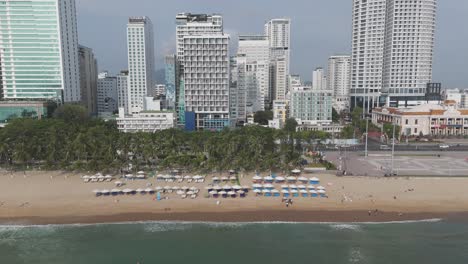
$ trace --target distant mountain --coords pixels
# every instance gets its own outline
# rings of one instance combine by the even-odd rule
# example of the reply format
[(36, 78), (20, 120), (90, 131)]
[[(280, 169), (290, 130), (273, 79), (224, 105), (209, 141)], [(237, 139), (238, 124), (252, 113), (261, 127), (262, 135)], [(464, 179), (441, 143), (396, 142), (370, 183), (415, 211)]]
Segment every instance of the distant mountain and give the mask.
[(156, 84), (165, 84), (165, 69), (159, 69), (154, 72), (154, 80)]

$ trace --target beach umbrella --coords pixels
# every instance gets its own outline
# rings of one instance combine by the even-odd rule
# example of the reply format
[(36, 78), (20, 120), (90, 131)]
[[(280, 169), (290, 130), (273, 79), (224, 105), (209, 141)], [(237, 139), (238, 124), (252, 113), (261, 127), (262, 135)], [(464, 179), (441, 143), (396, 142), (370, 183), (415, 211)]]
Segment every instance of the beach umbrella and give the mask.
[(262, 190), (258, 189), (254, 189), (253, 192), (259, 194), (257, 193), (262, 193)]
[(236, 192), (232, 191), (231, 191), (227, 193), (229, 196), (233, 196), (236, 195)]
[(96, 176), (90, 176), (89, 179), (98, 179), (98, 177)]
[(289, 197), (290, 194), (288, 190), (282, 190), (281, 193), (282, 193), (284, 197)]
[(266, 176), (268, 177), (264, 177), (264, 181), (266, 181), (270, 182), (274, 181), (274, 178), (270, 176)]
[(272, 189), (275, 187), (271, 184), (266, 184), (264, 185), (263, 186), (263, 187), (268, 189)]
[(294, 197), (298, 197), (299, 196), (299, 192), (296, 190), (292, 190), (291, 193)]
[(228, 178), (231, 180), (237, 180), (237, 177), (236, 176), (232, 176)]
[(242, 185), (242, 190), (246, 191), (250, 190), (250, 187), (246, 185), (244, 185), (243, 187)]
[(125, 189), (122, 191), (124, 194), (128, 194), (133, 192), (133, 190), (131, 189)]
[(144, 179), (145, 177), (145, 175), (141, 174), (140, 174), (136, 176), (138, 179)]
[(293, 182), (297, 181), (297, 178), (292, 176), (287, 177), (287, 180), (291, 182)]
[(309, 192), (311, 195), (311, 197), (317, 197), (318, 196), (317, 191), (313, 190), (310, 190)]
[(289, 185), (281, 185), (281, 188), (284, 189), (289, 189)]
[(226, 190), (230, 190), (233, 188), (231, 186), (227, 185), (223, 186), (223, 189)]
[(176, 191), (180, 189), (181, 188), (177, 186), (173, 186), (175, 187), (172, 187), (172, 190)]
[(137, 174), (145, 174), (145, 172), (143, 171), (138, 171)]
[(276, 177), (275, 181), (277, 182), (281, 182), (285, 181), (285, 178), (283, 177)]
[(188, 176), (184, 176), (184, 179), (188, 179), (186, 180), (191, 179), (192, 179), (192, 177), (187, 175)]
[(262, 193), (271, 193), (271, 190), (265, 189), (264, 190), (263, 188)]
[(99, 190), (93, 190), (93, 193), (98, 196), (99, 195), (100, 195), (103, 193)]
[(280, 192), (284, 194), (285, 193), (289, 193), (289, 191), (287, 190), (283, 190)]
[(213, 179), (211, 180), (215, 181), (219, 181), (221, 179), (218, 177), (213, 177)]
[(218, 193), (219, 192), (212, 190), (214, 191), (210, 191), (209, 194), (212, 195), (217, 195)]
[(154, 190), (150, 188), (148, 188), (144, 190), (146, 191), (144, 192), (150, 193), (154, 193)]
[(275, 189), (270, 192), (272, 193), (274, 197), (276, 197), (280, 196), (280, 191), (277, 190)]
[(161, 191), (164, 189), (162, 187), (158, 186), (154, 189), (157, 191)]
[(81, 178), (83, 179), (90, 179), (90, 177), (86, 175)]
[(306, 186), (304, 185), (300, 185), (299, 184), (298, 189), (306, 189)]
[(315, 190), (315, 186), (313, 185), (308, 185), (308, 189), (311, 190)]
[(291, 171), (293, 172), (291, 173), (298, 174), (301, 172), (299, 169), (295, 169)]
[(308, 193), (308, 191), (306, 190), (301, 190), (298, 192), (303, 193)]
[(180, 190), (176, 192), (177, 195), (181, 195), (185, 194), (185, 191)]
[(102, 176), (102, 173), (97, 173), (96, 175), (97, 177)]
[(290, 193), (298, 193), (298, 190), (291, 190)]
[(170, 186), (166, 186), (165, 185), (164, 190), (172, 190), (172, 187)]
[(254, 184), (251, 186), (255, 189), (262, 189), (263, 187), (263, 185), (259, 184)]
[(171, 172), (175, 173), (179, 173), (179, 170), (176, 169)]
[(196, 175), (192, 177), (194, 180), (198, 180), (202, 178), (201, 176), (197, 175)]
[(259, 181), (264, 179), (263, 178), (259, 176), (255, 176), (254, 175), (253, 180)]
[(190, 188), (188, 187), (184, 186), (179, 189), (183, 190), (188, 190)]
[(297, 186), (293, 184), (294, 185), (289, 185), (289, 188), (292, 189), (298, 189), (298, 187)]
[(101, 193), (104, 195), (108, 195), (110, 192), (111, 191), (104, 189), (106, 190), (102, 190)]
[(128, 174), (124, 176), (126, 177), (125, 178), (131, 179), (135, 177), (134, 176), (133, 174)]
[(118, 186), (124, 184), (120, 181), (116, 181), (114, 184)]
[(121, 193), (121, 190), (119, 189), (112, 189), (111, 192), (112, 194), (116, 194)]
[(319, 178), (315, 177), (311, 178), (310, 179), (310, 183), (313, 184), (319, 184), (320, 180)]
[(223, 188), (217, 185), (213, 187), (213, 189), (219, 191), (223, 189)]
[(219, 192), (218, 194), (224, 197), (227, 195), (227, 192), (223, 191)]
[(241, 186), (237, 185), (236, 185), (232, 187), (232, 189), (236, 190), (240, 190), (243, 188)]
[(298, 181), (304, 182), (308, 182), (308, 178), (304, 177), (300, 177), (299, 176)]
[(321, 194), (325, 194), (327, 192), (324, 190), (318, 190), (317, 193)]
[(223, 181), (227, 181), (230, 179), (228, 177), (224, 176), (220, 179)]
[(194, 191), (198, 190), (198, 188), (194, 187), (190, 187), (189, 190)]
[(318, 185), (317, 190), (325, 190), (325, 187), (321, 186), (319, 186)]
[(173, 177), (175, 178), (173, 179), (182, 179), (183, 177), (179, 175), (177, 175)]
[(139, 188), (135, 190), (137, 191), (135, 192), (140, 193), (142, 193), (146, 190)]

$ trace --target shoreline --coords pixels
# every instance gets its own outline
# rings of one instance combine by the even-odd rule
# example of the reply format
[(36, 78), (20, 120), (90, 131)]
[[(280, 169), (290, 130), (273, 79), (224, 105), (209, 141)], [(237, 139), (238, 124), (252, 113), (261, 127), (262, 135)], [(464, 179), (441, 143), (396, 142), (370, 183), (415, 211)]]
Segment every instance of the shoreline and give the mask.
[(216, 212), (157, 213), (125, 213), (106, 215), (74, 216), (47, 217), (37, 216), (13, 217), (0, 217), (0, 225), (11, 226), (35, 226), (58, 225), (87, 225), (136, 223), (147, 222), (202, 223), (315, 223), (341, 223), (345, 224), (360, 223), (396, 223), (426, 221), (436, 220), (468, 222), (468, 212), (455, 212), (439, 213), (431, 212), (405, 213), (402, 215), (396, 212), (379, 211), (370, 215), (368, 211), (335, 211), (319, 210), (315, 211), (305, 210), (293, 210), (268, 210), (246, 211)]

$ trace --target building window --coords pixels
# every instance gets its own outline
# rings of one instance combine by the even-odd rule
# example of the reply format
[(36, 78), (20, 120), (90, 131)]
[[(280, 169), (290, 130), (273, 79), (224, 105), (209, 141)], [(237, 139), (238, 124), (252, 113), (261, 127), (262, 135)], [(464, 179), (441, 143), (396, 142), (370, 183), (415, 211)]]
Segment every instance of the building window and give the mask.
[(415, 119), (415, 125), (418, 125), (418, 119)]
[(418, 129), (416, 128), (414, 128), (414, 133), (417, 133), (418, 131)]

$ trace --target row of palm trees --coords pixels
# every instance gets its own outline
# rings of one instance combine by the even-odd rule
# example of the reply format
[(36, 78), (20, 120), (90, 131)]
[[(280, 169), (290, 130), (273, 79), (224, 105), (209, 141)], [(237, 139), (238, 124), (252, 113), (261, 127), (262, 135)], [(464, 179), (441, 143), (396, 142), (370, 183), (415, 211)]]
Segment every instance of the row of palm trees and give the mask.
[(131, 167), (135, 170), (146, 169), (170, 169), (174, 168), (190, 170), (207, 171), (232, 169), (253, 170), (288, 169), (299, 165), (302, 159), (303, 148), (314, 139), (327, 137), (327, 133), (315, 132), (294, 132), (283, 130), (277, 130), (256, 126), (213, 132), (204, 131), (190, 132), (174, 129), (151, 133), (126, 134), (118, 131), (114, 122), (107, 122), (96, 119), (81, 120), (54, 118), (39, 120), (24, 118), (11, 121), (5, 128), (0, 130), (0, 165), (18, 168), (35, 168), (116, 172)]

